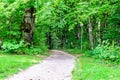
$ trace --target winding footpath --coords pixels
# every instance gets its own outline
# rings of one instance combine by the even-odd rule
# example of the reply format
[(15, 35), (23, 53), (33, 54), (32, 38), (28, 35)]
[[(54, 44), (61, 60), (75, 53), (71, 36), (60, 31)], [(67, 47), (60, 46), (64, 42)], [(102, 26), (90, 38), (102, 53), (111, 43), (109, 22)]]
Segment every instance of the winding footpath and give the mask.
[(51, 51), (52, 55), (44, 60), (43, 61), (42, 63), (35, 65), (31, 67), (26, 70), (14, 75), (11, 77), (5, 80), (71, 80), (72, 76), (72, 74), (71, 73), (74, 67), (74, 58), (73, 56), (62, 51), (54, 50)]

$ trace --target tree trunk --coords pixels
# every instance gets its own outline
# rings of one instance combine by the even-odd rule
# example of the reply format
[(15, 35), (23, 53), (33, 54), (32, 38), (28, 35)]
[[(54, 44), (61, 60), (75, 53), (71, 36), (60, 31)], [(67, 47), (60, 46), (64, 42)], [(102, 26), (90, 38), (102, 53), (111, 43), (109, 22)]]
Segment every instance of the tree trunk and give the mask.
[(81, 30), (81, 51), (83, 47), (82, 43), (83, 43), (82, 37), (83, 39), (83, 23), (80, 24)]
[(89, 17), (88, 21), (88, 25), (89, 37), (90, 44), (90, 48), (93, 49), (93, 39), (92, 28), (91, 19)]
[(98, 41), (100, 45), (101, 43), (101, 35), (100, 31), (101, 23), (99, 18), (98, 23)]
[(52, 33), (51, 29), (52, 30), (50, 25), (49, 30), (50, 30), (47, 34), (47, 41), (48, 47), (49, 49), (53, 49), (53, 41), (52, 37), (53, 37)]
[(77, 40), (81, 39), (80, 38), (80, 33), (79, 32), (80, 26), (79, 22), (78, 25), (77, 23), (75, 30), (76, 28), (75, 35)]
[(1, 46), (3, 45), (3, 42), (1, 38), (0, 39), (0, 48), (1, 50)]
[(49, 32), (49, 38), (48, 36), (49, 45), (49, 49), (53, 49), (53, 45), (52, 34), (53, 33)]
[(23, 37), (25, 41), (25, 42), (29, 44), (30, 45), (28, 46), (33, 45), (33, 39), (34, 29), (35, 17), (34, 12), (35, 14), (35, 8), (34, 7), (30, 7), (30, 8), (25, 9), (25, 14), (23, 20), (23, 26), (22, 30), (24, 34), (23, 33)]

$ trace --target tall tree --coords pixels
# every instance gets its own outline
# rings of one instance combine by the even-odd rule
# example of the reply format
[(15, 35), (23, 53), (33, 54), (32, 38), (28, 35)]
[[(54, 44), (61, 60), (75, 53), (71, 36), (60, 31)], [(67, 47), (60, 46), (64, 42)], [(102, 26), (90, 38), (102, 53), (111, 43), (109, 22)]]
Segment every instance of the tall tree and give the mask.
[(34, 28), (35, 24), (34, 26), (35, 22), (35, 9), (32, 5), (32, 7), (25, 9), (25, 14), (23, 18), (23, 33), (24, 31), (23, 37), (26, 42), (30, 45), (33, 45), (33, 40)]
[(98, 41), (100, 45), (101, 43), (101, 32), (100, 34), (101, 30), (101, 22), (99, 18), (98, 21)]
[(93, 49), (93, 35), (92, 31), (93, 27), (92, 29), (91, 17), (89, 17), (88, 22), (88, 26), (89, 36), (90, 48)]

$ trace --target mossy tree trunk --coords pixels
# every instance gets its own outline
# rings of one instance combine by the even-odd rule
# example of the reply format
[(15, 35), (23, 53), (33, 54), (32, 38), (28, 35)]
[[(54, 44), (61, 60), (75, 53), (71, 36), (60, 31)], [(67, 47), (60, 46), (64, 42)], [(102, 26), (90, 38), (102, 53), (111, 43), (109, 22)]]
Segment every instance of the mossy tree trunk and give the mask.
[(30, 46), (31, 45), (33, 45), (33, 36), (34, 32), (35, 20), (35, 9), (32, 5), (32, 7), (28, 8), (25, 9), (25, 15), (23, 17), (22, 30), (22, 34), (23, 32), (22, 37), (26, 43)]

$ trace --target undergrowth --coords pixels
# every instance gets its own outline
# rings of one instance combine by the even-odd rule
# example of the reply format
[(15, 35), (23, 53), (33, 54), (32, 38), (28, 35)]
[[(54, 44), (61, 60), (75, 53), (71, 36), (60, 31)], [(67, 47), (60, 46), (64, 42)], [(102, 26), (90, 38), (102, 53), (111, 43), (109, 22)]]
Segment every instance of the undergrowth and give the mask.
[(100, 45), (98, 45), (95, 49), (88, 51), (86, 51), (86, 53), (87, 55), (97, 59), (104, 60), (105, 62), (118, 63), (116, 64), (120, 63), (120, 47), (113, 44), (116, 44), (114, 42), (111, 44), (110, 44), (106, 41), (105, 41)]

